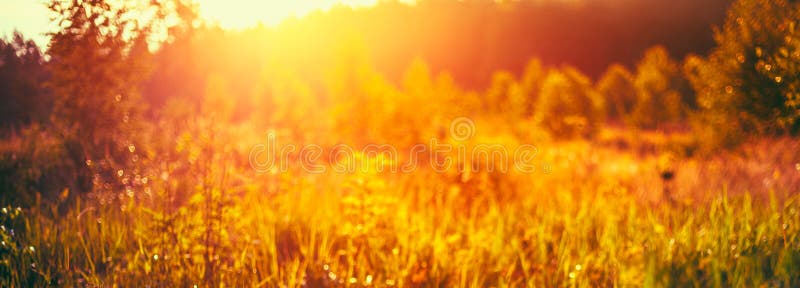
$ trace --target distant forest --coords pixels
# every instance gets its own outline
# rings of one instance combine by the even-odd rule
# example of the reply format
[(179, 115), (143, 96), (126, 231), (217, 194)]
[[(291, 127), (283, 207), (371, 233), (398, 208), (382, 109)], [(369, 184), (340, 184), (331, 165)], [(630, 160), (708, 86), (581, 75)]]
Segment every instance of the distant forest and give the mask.
[[(317, 12), (299, 19), (291, 19), (274, 28), (263, 26), (236, 32), (217, 30), (195, 38), (193, 44), (176, 41), (161, 51), (161, 66), (155, 70), (154, 79), (142, 92), (156, 102), (176, 94), (199, 95), (204, 85), (196, 85), (204, 77), (197, 75), (196, 81), (161, 81), (171, 75), (183, 78), (198, 72), (193, 67), (219, 72), (227, 69), (237, 77), (234, 87), (250, 87), (266, 63), (280, 57), (283, 63), (290, 63), (317, 87), (323, 86), (324, 73), (321, 69), (341, 57), (341, 53), (367, 54), (372, 66), (395, 83), (399, 83), (408, 66), (415, 58), (422, 58), (434, 72), (446, 72), (463, 88), (482, 90), (489, 86), (493, 72), (504, 70), (520, 76), (530, 59), (540, 59), (544, 66), (572, 65), (595, 80), (614, 62), (630, 67), (642, 59), (644, 50), (655, 45), (664, 46), (674, 59), (680, 60), (689, 53), (706, 54), (714, 45), (712, 28), (722, 24), (730, 0), (631, 1), (627, 0), (576, 1), (522, 1), (510, 3), (497, 3), (493, 1), (449, 1), (433, 0), (410, 5), (389, 1), (367, 8), (336, 7), (326, 12)], [(353, 47), (339, 47), (343, 39), (358, 41), (364, 53), (353, 51)], [(194, 51), (196, 58), (186, 55), (186, 51)], [(245, 89), (239, 94), (250, 94)]]
[[(290, 19), (275, 27), (258, 26), (240, 31), (223, 30), (198, 20), (197, 11), (183, 11), (194, 27), (172, 27), (169, 40), (149, 56), (150, 78), (143, 81), (139, 90), (151, 108), (159, 108), (173, 97), (195, 99), (204, 93), (209, 74), (219, 75), (231, 82), (232, 93), (239, 98), (240, 110), (245, 108), (265, 67), (277, 64), (291, 67), (317, 91), (324, 90), (327, 67), (348, 56), (364, 58), (389, 81), (398, 84), (409, 65), (415, 59), (424, 60), (434, 73), (446, 72), (460, 87), (482, 91), (490, 86), (493, 72), (505, 71), (521, 76), (530, 59), (538, 59), (543, 65), (554, 67), (568, 64), (596, 80), (611, 64), (618, 63), (632, 69), (644, 56), (643, 51), (655, 45), (662, 45), (674, 59), (680, 60), (689, 53), (704, 55), (714, 46), (712, 27), (721, 25), (730, 0), (630, 1), (626, 0), (578, 1), (523, 1), (504, 3), (489, 1), (449, 1), (433, 0), (410, 5), (389, 1), (367, 8), (336, 7), (324, 12), (316, 12), (298, 19)], [(2, 48), (4, 54), (32, 51), (21, 57), (7, 55), (6, 59), (26, 59), (15, 65), (4, 65), (0, 73), (3, 96), (0, 121), (5, 125), (21, 120), (26, 122), (48, 114), (52, 96), (40, 84), (48, 78), (42, 54), (48, 47), (36, 47), (21, 34), (17, 39), (9, 39)], [(27, 73), (16, 73), (22, 68)]]
[[(308, 45), (310, 57), (327, 47), (331, 36), (343, 32), (331, 30), (351, 28), (362, 34), (378, 70), (397, 80), (415, 56), (426, 60), (433, 70), (446, 70), (463, 86), (475, 88), (486, 87), (493, 71), (506, 70), (520, 74), (529, 58), (538, 58), (546, 65), (570, 64), (595, 79), (612, 63), (620, 63), (629, 67), (641, 59), (643, 50), (655, 45), (663, 45), (677, 60), (689, 53), (705, 54), (714, 46), (712, 27), (721, 25), (731, 0), (632, 1), (628, 0), (572, 1), (508, 1), (512, 3), (496, 3), (492, 1), (442, 1), (433, 0), (411, 6), (389, 1), (367, 9), (336, 8), (326, 13), (317, 13), (299, 21), (290, 21), (282, 25), (290, 29), (303, 30), (308, 33), (297, 34), (296, 42)], [(247, 33), (263, 33), (266, 28), (243, 32)], [(336, 27), (327, 29), (317, 27)]]

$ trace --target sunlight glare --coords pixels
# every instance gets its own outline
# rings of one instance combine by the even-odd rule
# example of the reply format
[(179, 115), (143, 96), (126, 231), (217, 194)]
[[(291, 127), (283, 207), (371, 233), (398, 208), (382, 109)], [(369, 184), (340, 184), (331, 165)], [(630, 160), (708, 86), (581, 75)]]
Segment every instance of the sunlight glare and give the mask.
[[(274, 26), (287, 19), (294, 17), (302, 17), (316, 10), (327, 10), (337, 5), (344, 5), (352, 7), (364, 7), (376, 4), (379, 0), (306, 0), (286, 1), (236, 0), (225, 1), (215, 0), (197, 0), (200, 8), (201, 17), (213, 23), (217, 23), (222, 27), (228, 29), (241, 29), (253, 26), (262, 23), (269, 26)], [(399, 1), (402, 2), (412, 2), (410, 1)]]

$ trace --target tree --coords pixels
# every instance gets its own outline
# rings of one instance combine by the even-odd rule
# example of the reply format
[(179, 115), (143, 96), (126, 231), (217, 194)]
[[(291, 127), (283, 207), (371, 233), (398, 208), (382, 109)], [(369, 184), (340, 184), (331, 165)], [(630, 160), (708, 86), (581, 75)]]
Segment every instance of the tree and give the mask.
[(518, 109), (523, 109), (519, 86), (513, 74), (507, 71), (501, 71), (503, 70), (493, 73), (490, 86), (485, 93), (483, 101), (483, 110), (492, 114), (507, 114), (516, 115), (520, 114)]
[(396, 108), (394, 109), (391, 121), (387, 130), (393, 130), (392, 141), (404, 149), (419, 143), (425, 143), (434, 135), (432, 131), (437, 127), (443, 115), (447, 115), (446, 106), (447, 96), (439, 93), (439, 86), (427, 63), (418, 58), (412, 61), (403, 74), (402, 83), (402, 90), (396, 99), (390, 99)]
[(797, 134), (800, 130), (800, 39), (798, 30), (800, 23), (800, 2), (785, 0), (740, 0), (733, 3), (721, 28), (715, 30), (716, 47), (706, 59), (695, 56), (687, 58), (684, 69), (693, 87), (697, 92), (698, 102), (701, 113), (698, 119), (705, 125), (698, 125), (705, 130), (699, 131), (719, 144), (732, 144), (737, 142), (744, 133), (764, 135)]
[(279, 64), (265, 66), (256, 87), (253, 99), (252, 121), (261, 127), (277, 128), (292, 139), (283, 139), (295, 143), (311, 140), (313, 136), (319, 136), (317, 132), (323, 129), (321, 121), (307, 121), (308, 115), (323, 113), (318, 96), (308, 83), (293, 69)]
[(599, 93), (604, 97), (606, 105), (607, 116), (611, 119), (620, 121), (625, 120), (629, 117), (638, 101), (638, 94), (634, 82), (634, 76), (624, 67), (618, 64), (615, 64), (610, 66), (597, 83), (596, 88)]
[(48, 76), (43, 55), (36, 43), (28, 39), (18, 32), (15, 32), (12, 39), (0, 39), (0, 126), (16, 126), (32, 122), (45, 122), (50, 112), (52, 97), (42, 84), (46, 81)]
[(654, 128), (665, 123), (676, 123), (684, 117), (694, 101), (691, 95), (685, 88), (687, 86), (677, 63), (671, 59), (666, 49), (661, 46), (656, 46), (646, 50), (644, 56), (637, 66), (637, 72), (634, 84), (637, 90), (638, 97), (631, 120), (635, 126), (646, 128)]
[(599, 94), (595, 92), (588, 77), (573, 68), (567, 67), (560, 71), (554, 70), (549, 72), (543, 83), (540, 97), (537, 106), (537, 113), (536, 120), (556, 138), (592, 137), (603, 120), (603, 101)]
[[(211, 29), (205, 28), (199, 18), (197, 4), (187, 0), (174, 0), (174, 9), (178, 22), (168, 28), (168, 39), (162, 43), (154, 54), (151, 75), (145, 81), (142, 86), (143, 99), (155, 109), (160, 109), (168, 103), (175, 103), (182, 100), (169, 101), (179, 96), (194, 108), (198, 108), (204, 94), (209, 71), (219, 72), (219, 68), (212, 65), (211, 61), (207, 55), (216, 55), (221, 53), (210, 43), (226, 41), (217, 36), (221, 33), (216, 33)], [(205, 47), (213, 47), (215, 48), (201, 49)]]
[(229, 90), (229, 85), (227, 79), (217, 74), (212, 73), (207, 76), (206, 83), (206, 88), (201, 109), (203, 115), (207, 116), (210, 120), (221, 123), (229, 123), (232, 119), (234, 115), (236, 106), (236, 99)]
[(526, 66), (520, 80), (520, 93), (524, 100), (523, 117), (530, 117), (533, 113), (534, 105), (538, 100), (545, 77), (547, 72), (541, 63), (539, 59), (531, 59)]
[[(48, 64), (51, 75), (48, 85), (54, 94), (53, 122), (57, 130), (64, 138), (73, 162), (79, 167), (92, 166), (92, 175), (100, 175), (109, 181), (128, 175), (131, 162), (135, 160), (136, 137), (141, 126), (140, 114), (143, 109), (137, 90), (138, 85), (147, 74), (149, 53), (147, 41), (151, 27), (132, 16), (141, 11), (131, 11), (127, 6), (114, 5), (102, 0), (83, 0), (61, 1), (53, 0), (48, 7), (55, 15), (54, 19), (60, 30), (53, 33), (48, 52), (51, 59)], [(160, 9), (159, 1), (151, 1), (148, 7), (138, 7), (137, 9)]]

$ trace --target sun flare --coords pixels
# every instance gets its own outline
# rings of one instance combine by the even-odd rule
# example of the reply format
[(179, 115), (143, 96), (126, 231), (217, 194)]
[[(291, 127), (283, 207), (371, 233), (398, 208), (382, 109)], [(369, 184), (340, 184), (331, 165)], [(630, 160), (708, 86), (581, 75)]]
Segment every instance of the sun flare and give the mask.
[(201, 17), (207, 20), (218, 24), (224, 28), (233, 29), (240, 29), (249, 27), (261, 23), (270, 26), (274, 26), (287, 19), (294, 17), (301, 17), (316, 10), (326, 10), (338, 5), (343, 5), (353, 7), (366, 7), (376, 4), (378, 0), (307, 0), (285, 1), (235, 0), (227, 1), (215, 0), (198, 0)]

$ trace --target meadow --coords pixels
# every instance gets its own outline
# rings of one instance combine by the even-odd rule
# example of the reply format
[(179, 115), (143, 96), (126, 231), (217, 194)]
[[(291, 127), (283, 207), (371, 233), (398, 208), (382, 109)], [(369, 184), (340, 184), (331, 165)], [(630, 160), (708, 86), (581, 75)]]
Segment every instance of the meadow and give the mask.
[[(641, 52), (632, 67), (613, 63), (596, 78), (573, 66), (551, 64), (532, 56), (520, 71), (493, 70), (484, 87), (471, 87), (444, 69), (434, 69), (427, 58), (414, 58), (396, 78), (373, 62), (371, 41), (346, 24), (330, 23), (394, 9), (442, 9), (438, 6), (387, 3), (364, 9), (337, 8), (275, 27), (233, 32), (200, 22), (191, 1), (152, 1), (156, 21), (144, 27), (127, 13), (144, 12), (102, 0), (52, 1), (48, 7), (59, 25), (44, 51), (18, 33), (0, 42), (0, 80), (5, 105), (0, 133), (0, 287), (708, 287), (797, 287), (800, 283), (800, 70), (799, 3), (791, 1), (739, 0), (730, 5), (725, 22), (714, 32), (715, 47), (707, 55), (689, 54), (677, 61), (665, 46), (656, 45)], [(452, 2), (458, 9), (513, 9), (505, 4)], [(309, 51), (306, 41), (317, 33), (326, 35), (324, 52)], [(150, 47), (163, 19), (172, 21), (158, 47)], [(321, 62), (310, 66), (304, 55)]]
[[(542, 143), (539, 158), (553, 167), (531, 173), (479, 172), (467, 177), (456, 169), (444, 174), (422, 167), (410, 174), (378, 173), (376, 165), (350, 174), (310, 174), (299, 169), (278, 173), (257, 173), (246, 165), (224, 164), (238, 153), (197, 155), (198, 171), (169, 162), (167, 172), (119, 176), (121, 182), (130, 181), (145, 188), (91, 201), (69, 196), (70, 190), (61, 190), (57, 204), (37, 197), (24, 210), (10, 205), (3, 208), (4, 285), (109, 286), (376, 286), (707, 286), (792, 286), (798, 283), (800, 204), (796, 195), (800, 175), (797, 154), (787, 156), (786, 151), (799, 151), (800, 142), (793, 139), (779, 139), (746, 144), (742, 150), (706, 158), (667, 159), (663, 156), (620, 150), (618, 141)], [(660, 176), (665, 166), (674, 166), (675, 178), (667, 181)], [(667, 185), (675, 187), (668, 198), (663, 194)], [(222, 139), (242, 139), (231, 135)]]

